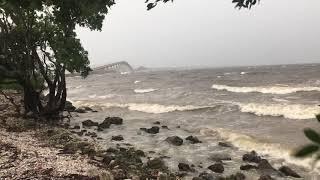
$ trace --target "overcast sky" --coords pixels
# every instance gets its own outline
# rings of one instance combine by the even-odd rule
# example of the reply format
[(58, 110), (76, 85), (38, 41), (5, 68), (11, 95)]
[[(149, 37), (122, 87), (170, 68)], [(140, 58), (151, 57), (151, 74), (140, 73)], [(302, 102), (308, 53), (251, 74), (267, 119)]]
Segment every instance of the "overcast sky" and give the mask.
[(226, 66), (273, 64), (304, 63), (320, 63), (320, 0), (261, 0), (259, 5), (250, 10), (236, 10), (231, 2), (233, 0), (177, 0), (173, 3), (161, 4), (151, 11), (146, 11), (145, 0), (118, 0), (116, 5), (112, 8), (105, 20), (102, 32), (92, 32), (86, 29), (78, 29), (78, 34), (89, 54), (92, 66), (111, 63), (124, 60), (134, 66), (161, 67), (185, 67), (196, 66), (200, 67), (207, 66), (213, 67)]

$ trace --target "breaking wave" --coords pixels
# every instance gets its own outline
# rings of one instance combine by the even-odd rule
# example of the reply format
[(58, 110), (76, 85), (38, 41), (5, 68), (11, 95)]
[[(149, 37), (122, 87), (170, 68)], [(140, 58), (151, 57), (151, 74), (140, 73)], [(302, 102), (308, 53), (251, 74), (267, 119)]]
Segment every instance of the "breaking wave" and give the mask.
[(269, 86), (253, 87), (239, 87), (223, 85), (213, 84), (212, 87), (213, 89), (220, 90), (225, 90), (231, 92), (244, 93), (257, 92), (267, 94), (288, 94), (303, 91), (320, 91), (320, 87), (297, 87), (279, 86)]
[(320, 113), (320, 109), (318, 106), (314, 105), (291, 104), (265, 104), (251, 103), (245, 104), (241, 103), (237, 103), (238, 106), (241, 112), (253, 113), (254, 114), (260, 116), (280, 116), (291, 119), (311, 119), (315, 117), (315, 115)]
[(155, 91), (157, 91), (157, 89), (149, 88), (147, 89), (134, 89), (134, 92), (137, 93), (147, 93)]
[(95, 106), (100, 106), (103, 108), (114, 108), (112, 107), (119, 108), (126, 108), (132, 111), (137, 111), (142, 112), (155, 114), (159, 114), (177, 111), (191, 111), (204, 109), (209, 108), (213, 108), (216, 106), (198, 106), (188, 105), (184, 106), (172, 105), (165, 106), (167, 105), (154, 104), (134, 103), (121, 104), (119, 103), (104, 103), (98, 104), (96, 103), (94, 104), (86, 102), (85, 102), (78, 101), (74, 103), (78, 106), (90, 106), (88, 107)]
[(235, 146), (241, 150), (246, 151), (250, 151), (254, 150), (258, 152), (259, 154), (271, 156), (271, 157), (276, 158), (284, 159), (287, 163), (290, 163), (305, 167), (311, 169), (313, 160), (311, 158), (303, 159), (299, 159), (292, 156), (293, 152), (294, 154), (295, 149), (286, 147), (278, 143), (273, 143), (265, 141), (262, 141), (248, 135), (232, 132), (228, 130), (221, 128), (217, 128), (219, 129), (202, 129), (200, 133), (206, 135), (214, 135), (218, 134), (221, 138), (231, 143)]

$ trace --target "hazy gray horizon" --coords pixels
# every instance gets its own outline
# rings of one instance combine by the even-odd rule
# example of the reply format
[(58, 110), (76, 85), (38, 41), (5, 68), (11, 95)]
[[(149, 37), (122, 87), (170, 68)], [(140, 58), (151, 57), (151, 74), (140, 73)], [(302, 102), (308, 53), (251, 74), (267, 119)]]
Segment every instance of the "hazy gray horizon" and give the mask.
[(314, 0), (305, 1), (293, 0), (261, 0), (260, 4), (250, 10), (236, 10), (230, 0), (202, 0), (200, 4), (190, 0), (177, 0), (173, 3), (162, 4), (151, 11), (146, 11), (146, 5), (143, 1), (121, 0), (113, 7), (106, 18), (102, 32), (93, 32), (86, 29), (78, 29), (79, 36), (84, 46), (88, 51), (92, 66), (101, 65), (124, 60), (134, 66), (159, 67), (211, 67), (257, 65), (309, 63), (320, 63), (320, 57), (320, 25), (316, 21), (320, 16), (318, 9), (320, 5), (320, 1)]

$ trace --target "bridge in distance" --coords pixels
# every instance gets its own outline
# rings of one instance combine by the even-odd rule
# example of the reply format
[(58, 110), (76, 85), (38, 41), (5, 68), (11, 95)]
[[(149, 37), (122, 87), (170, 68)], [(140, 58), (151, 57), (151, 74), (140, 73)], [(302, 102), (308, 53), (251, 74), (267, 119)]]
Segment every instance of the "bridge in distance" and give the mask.
[(124, 61), (120, 61), (120, 62), (113, 63), (102, 66), (101, 66), (94, 68), (92, 73), (95, 74), (100, 74), (113, 72), (126, 73), (130, 73), (134, 71), (134, 70), (128, 62)]

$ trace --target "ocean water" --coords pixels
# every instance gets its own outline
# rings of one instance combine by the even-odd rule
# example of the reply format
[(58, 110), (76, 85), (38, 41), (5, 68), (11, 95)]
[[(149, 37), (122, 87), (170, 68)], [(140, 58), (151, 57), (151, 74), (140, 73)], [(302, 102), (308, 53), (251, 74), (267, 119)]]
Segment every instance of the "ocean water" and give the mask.
[[(125, 145), (129, 143), (142, 150), (149, 152), (147, 156), (169, 156), (166, 161), (171, 170), (177, 170), (177, 163), (182, 162), (196, 165), (197, 171), (202, 172), (212, 163), (210, 156), (220, 153), (230, 155), (233, 160), (225, 163), (225, 173), (229, 174), (239, 171), (239, 166), (243, 163), (241, 159), (244, 152), (254, 150), (269, 160), (276, 169), (282, 165), (288, 165), (308, 179), (317, 178), (319, 170), (317, 165), (312, 169), (312, 159), (296, 159), (291, 156), (293, 151), (309, 141), (304, 137), (302, 130), (308, 127), (320, 130), (320, 125), (315, 118), (315, 114), (320, 113), (320, 64), (307, 64), (303, 65), (257, 66), (232, 68), (151, 70), (126, 74), (117, 74), (113, 73), (92, 75), (85, 79), (78, 77), (68, 77), (68, 97), (76, 106), (88, 106), (98, 109), (98, 113), (79, 114), (74, 120), (75, 124), (87, 119), (102, 122), (106, 116), (119, 116), (124, 118), (124, 125), (113, 127), (97, 134), (104, 139), (97, 141), (104, 147), (115, 146), (116, 142), (110, 142), (111, 135), (123, 135), (125, 140), (119, 144)], [(198, 144), (191, 144), (185, 141), (183, 146), (177, 147), (168, 144), (164, 141), (167, 137), (177, 135), (184, 138), (190, 135), (196, 136), (204, 143)], [(152, 127), (155, 121), (159, 121), (163, 125), (169, 126), (169, 130), (161, 129), (159, 134), (152, 135), (139, 131), (143, 127)], [(217, 145), (220, 141), (233, 143), (234, 148), (223, 148)], [(255, 180), (259, 173), (253, 171), (244, 173), (249, 177)], [(199, 164), (205, 168), (198, 167)]]

